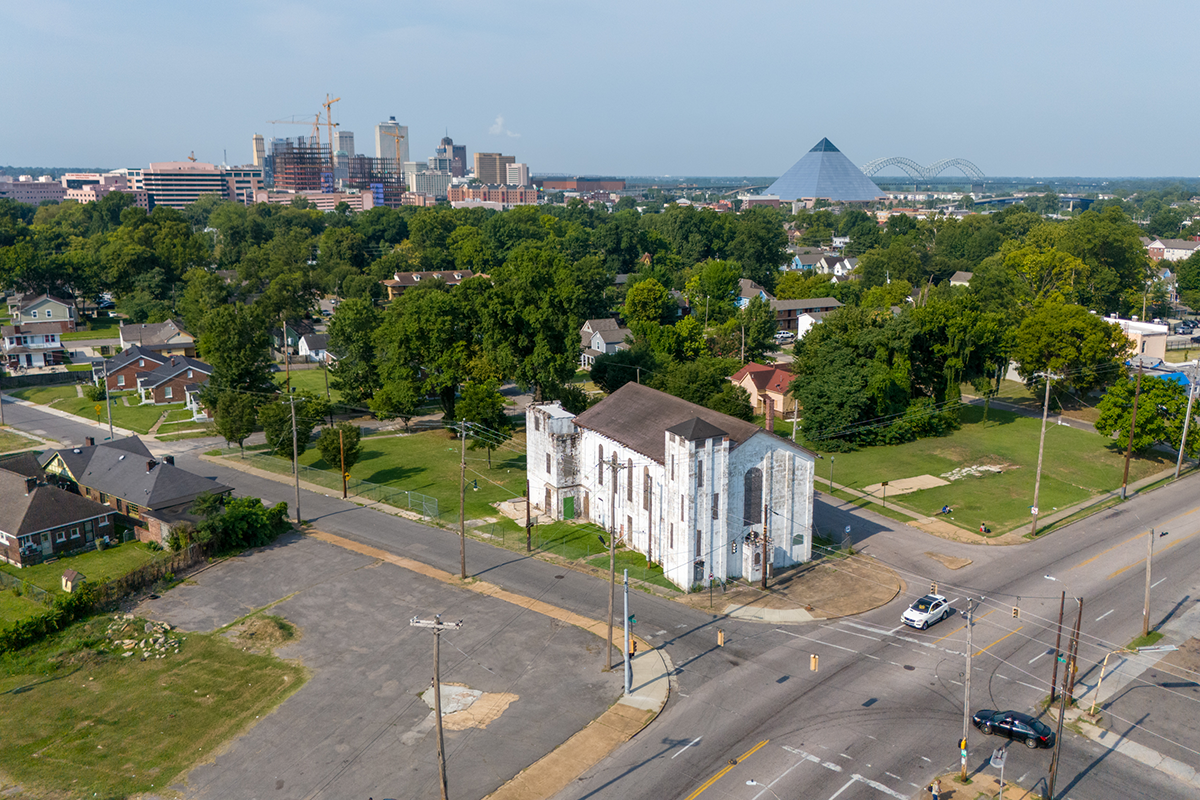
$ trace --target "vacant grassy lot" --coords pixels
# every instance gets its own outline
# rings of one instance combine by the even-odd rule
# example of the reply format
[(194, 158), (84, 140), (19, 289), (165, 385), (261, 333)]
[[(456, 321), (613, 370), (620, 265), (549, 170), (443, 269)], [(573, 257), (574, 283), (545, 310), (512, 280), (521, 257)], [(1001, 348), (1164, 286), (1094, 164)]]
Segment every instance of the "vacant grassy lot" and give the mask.
[[(852, 453), (832, 454), (834, 482), (858, 489), (880, 482), (928, 474), (939, 476), (958, 468), (982, 465), (1001, 466), (1002, 472), (959, 478), (946, 485), (888, 499), (889, 506), (894, 502), (928, 515), (947, 505), (952, 506), (956, 523), (975, 530), (984, 522), (997, 534), (1027, 523), (1031, 504), (1041, 421), (992, 408), (987, 423), (982, 422), (982, 408), (970, 407), (963, 410), (963, 427), (949, 436), (925, 439), (896, 446), (867, 448)], [(1121, 485), (1124, 453), (1118, 444), (1100, 436), (1065, 426), (1050, 425), (1047, 429), (1044, 463), (1039, 503), (1042, 516)], [(1170, 459), (1157, 456), (1132, 460), (1130, 471), (1131, 482), (1166, 468)], [(817, 464), (818, 484), (828, 479), (831, 454), (825, 454), (825, 460)]]
[[(326, 374), (321, 368), (313, 369), (292, 369), (291, 373), (291, 382), (294, 389), (308, 391), (320, 397), (326, 397)], [(330, 385), (329, 395), (332, 402), (341, 402), (341, 393)], [(282, 386), (287, 382), (287, 374), (284, 370), (275, 375), (277, 385)]]
[(1171, 350), (1166, 351), (1165, 357), (1165, 361), (1172, 363), (1179, 363), (1193, 360), (1200, 356), (1200, 346), (1194, 346), (1188, 349)]
[[(78, 555), (59, 559), (54, 562), (19, 568), (0, 562), (0, 569), (24, 580), (47, 591), (61, 593), (61, 576), (66, 569), (73, 569), (82, 574), (92, 583), (103, 583), (123, 576), (164, 554), (151, 550), (141, 542), (128, 542), (100, 551), (92, 551)], [(103, 528), (101, 534), (114, 535), (113, 531)]]
[(78, 392), (75, 385), (63, 385), (61, 386), (45, 386), (24, 388), (11, 391), (7, 393), (14, 397), (41, 405), (48, 405), (57, 400), (69, 399), (78, 397)]
[[(141, 434), (147, 434), (163, 413), (185, 408), (183, 403), (158, 406), (137, 404), (135, 397), (130, 399), (131, 406), (126, 406), (115, 396), (112, 400), (112, 421), (114, 426), (129, 429)], [(82, 398), (69, 398), (55, 404), (55, 408), (63, 410), (81, 417), (90, 422), (95, 422), (97, 418), (96, 406), (100, 406), (99, 419), (102, 427), (107, 428), (108, 417), (103, 402), (98, 403)]]
[(4, 627), (10, 622), (17, 621), (46, 611), (49, 607), (25, 594), (19, 596), (11, 589), (1, 589), (0, 594), (0, 627)]
[(303, 684), (306, 677), (302, 667), (243, 651), (218, 635), (168, 633), (172, 644), (160, 658), (153, 652), (143, 660), (141, 646), (125, 649), (118, 641), (147, 639), (141, 621), (99, 616), (75, 625), (40, 644), (0, 658), (0, 726), (5, 732), (5, 747), (0, 749), (0, 770), (26, 787), (26, 796), (118, 798), (165, 789), (193, 765), (211, 757), (221, 745), (271, 711)]
[[(1098, 418), (1099, 413), (1094, 406), (1100, 400), (1097, 396), (1078, 398), (1066, 393), (1051, 392), (1049, 411), (1050, 416), (1063, 416), (1092, 423)], [(995, 399), (1023, 407), (1040, 415), (1043, 409), (1045, 398), (1044, 391), (1040, 393), (1030, 392), (1023, 383), (1017, 381), (1003, 380), (999, 391)], [(964, 394), (975, 394), (972, 387), (964, 384), (963, 389)]]

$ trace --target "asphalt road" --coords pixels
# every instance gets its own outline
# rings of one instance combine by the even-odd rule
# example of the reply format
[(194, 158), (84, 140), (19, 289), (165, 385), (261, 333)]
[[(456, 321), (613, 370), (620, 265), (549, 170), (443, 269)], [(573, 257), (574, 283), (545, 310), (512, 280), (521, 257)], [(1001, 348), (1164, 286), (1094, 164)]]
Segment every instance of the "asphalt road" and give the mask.
[[(821, 528), (839, 530), (850, 524), (857, 550), (892, 566), (907, 581), (907, 590), (890, 605), (854, 619), (779, 627), (719, 618), (644, 594), (633, 598), (641, 636), (665, 648), (677, 668), (667, 709), (656, 722), (562, 793), (563, 798), (607, 797), (692, 798), (707, 796), (770, 798), (751, 778), (783, 797), (911, 797), (935, 775), (959, 768), (957, 741), (962, 734), (966, 636), (961, 619), (947, 620), (925, 632), (898, 627), (899, 613), (935, 580), (960, 610), (966, 597), (983, 597), (973, 630), (970, 710), (987, 707), (1034, 711), (1048, 690), (1060, 590), (1084, 597), (1079, 694), (1094, 686), (1105, 653), (1141, 633), (1145, 530), (1168, 528), (1172, 535), (1156, 541), (1153, 622), (1180, 636), (1200, 634), (1200, 614), (1186, 614), (1200, 595), (1194, 578), (1200, 566), (1195, 540), (1200, 520), (1195, 476), (1031, 543), (1011, 548), (953, 543), (903, 526), (867, 511), (845, 512), (818, 501), (816, 519)], [(306, 491), (302, 497), (303, 516), (318, 527), (455, 572), (458, 566), (457, 536)], [(1059, 796), (1101, 800), (1136, 797), (1186, 798), (1195, 791), (1124, 756), (1111, 753), (1067, 730), (1058, 781)], [(607, 597), (605, 582), (468, 539), (468, 570), (506, 588), (582, 613), (601, 617)], [(1167, 704), (1197, 701), (1166, 694), (1135, 720), (1106, 720), (1155, 749), (1197, 754), (1200, 744), (1185, 715), (1160, 713)], [(291, 487), (200, 461), (184, 449), (212, 447), (201, 439), (168, 444), (182, 466), (273, 502), (293, 500)], [(10, 423), (77, 442), (94, 429), (76, 422), (5, 404)], [(1005, 778), (1028, 786), (1045, 780), (1050, 755), (1012, 745)], [(986, 769), (987, 756), (1004, 742), (969, 730), (969, 769)], [(1127, 668), (1105, 676), (1105, 687), (1137, 686), (1142, 666), (1132, 661)], [(971, 565), (951, 572), (928, 553), (970, 558)], [(717, 626), (726, 630), (726, 647), (715, 647)], [(809, 656), (819, 655), (819, 671), (809, 672)], [(740, 763), (710, 784), (733, 758)]]

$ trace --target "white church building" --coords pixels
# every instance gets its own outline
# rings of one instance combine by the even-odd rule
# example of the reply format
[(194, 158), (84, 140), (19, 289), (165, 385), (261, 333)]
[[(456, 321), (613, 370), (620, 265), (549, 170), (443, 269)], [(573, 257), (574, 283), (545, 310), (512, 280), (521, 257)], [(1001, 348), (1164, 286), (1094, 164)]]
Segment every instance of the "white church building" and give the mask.
[(527, 410), (527, 473), (532, 504), (556, 518), (589, 520), (613, 532), (618, 540), (662, 566), (667, 579), (685, 590), (714, 580), (761, 579), (764, 562), (774, 570), (811, 560), (814, 454), (755, 425), (635, 383), (629, 383), (577, 417), (564, 410), (557, 402), (531, 404)]

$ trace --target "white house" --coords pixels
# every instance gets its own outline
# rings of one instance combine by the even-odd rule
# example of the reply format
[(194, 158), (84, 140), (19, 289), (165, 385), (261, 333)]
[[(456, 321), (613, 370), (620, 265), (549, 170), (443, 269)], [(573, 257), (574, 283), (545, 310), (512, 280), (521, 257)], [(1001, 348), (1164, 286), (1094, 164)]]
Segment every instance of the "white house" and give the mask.
[(326, 360), (326, 354), (328, 350), (328, 334), (320, 333), (309, 333), (300, 338), (297, 350), (299, 356), (307, 361), (320, 362)]
[(595, 319), (586, 321), (580, 330), (581, 342), (580, 366), (585, 369), (590, 369), (597, 356), (608, 354), (627, 349), (626, 338), (632, 336), (632, 330), (621, 326), (616, 319)]
[(708, 580), (761, 579), (764, 560), (773, 570), (810, 560), (812, 544), (814, 454), (753, 424), (711, 410), (636, 383), (629, 383), (577, 417), (564, 410), (557, 402), (532, 404), (527, 410), (528, 476), (532, 503), (558, 519), (584, 519), (603, 526), (650, 561), (662, 564), (666, 577), (680, 588), (691, 588)]

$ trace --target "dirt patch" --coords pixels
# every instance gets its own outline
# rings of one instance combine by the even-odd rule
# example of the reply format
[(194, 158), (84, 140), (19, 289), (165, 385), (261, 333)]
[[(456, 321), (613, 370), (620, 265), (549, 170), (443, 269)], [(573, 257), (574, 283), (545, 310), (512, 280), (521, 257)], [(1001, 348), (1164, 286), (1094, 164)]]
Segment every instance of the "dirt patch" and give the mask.
[[(731, 584), (727, 589), (713, 588), (712, 606), (723, 611), (742, 606), (763, 609), (803, 609), (814, 617), (829, 618), (859, 614), (888, 603), (901, 591), (902, 583), (896, 574), (872, 559), (860, 556), (839, 559), (829, 559), (811, 563), (789, 570), (770, 580), (768, 589), (764, 591), (758, 584), (750, 585), (743, 583)], [(688, 594), (680, 600), (696, 608), (708, 610), (710, 601), (708, 590)]]
[(955, 570), (960, 569), (973, 563), (971, 559), (949, 556), (937, 553), (927, 551), (925, 555), (940, 563), (947, 568), (951, 570)]
[[(914, 492), (926, 489), (947, 485), (949, 481), (932, 475), (927, 474), (913, 477), (891, 480), (888, 483), (886, 494), (895, 496)], [(883, 487), (881, 482), (863, 487), (862, 492), (871, 495), (883, 495)]]
[(517, 695), (510, 693), (484, 693), (466, 709), (449, 714), (443, 715), (443, 727), (448, 730), (463, 730), (469, 728), (485, 728), (502, 714), (510, 704), (519, 699)]
[(299, 629), (281, 617), (268, 615), (258, 615), (230, 628), (225, 634), (243, 649), (252, 652), (269, 654), (275, 648), (291, 642), (300, 637)]

